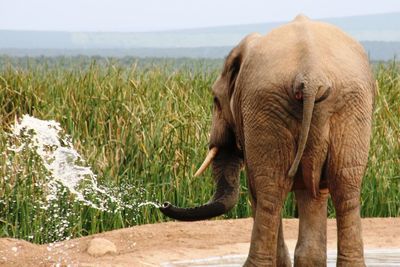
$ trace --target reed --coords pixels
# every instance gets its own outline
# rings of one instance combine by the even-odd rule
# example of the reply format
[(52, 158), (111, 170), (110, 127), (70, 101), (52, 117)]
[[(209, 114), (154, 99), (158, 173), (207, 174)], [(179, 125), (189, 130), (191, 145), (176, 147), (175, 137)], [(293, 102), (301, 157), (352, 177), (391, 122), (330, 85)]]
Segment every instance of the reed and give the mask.
[[(222, 61), (179, 60), (148, 60), (89, 58), (2, 58), (0, 70), (0, 152), (0, 235), (21, 238), (38, 243), (50, 242), (140, 224), (161, 222), (167, 220), (154, 207), (148, 206), (137, 207), (139, 203), (149, 201), (161, 202), (167, 200), (182, 206), (190, 206), (206, 202), (213, 193), (212, 177), (209, 170), (200, 178), (193, 178), (194, 173), (201, 163), (206, 153), (210, 126), (212, 97), (210, 89), (220, 70)], [(43, 184), (48, 180), (48, 173), (43, 167), (37, 155), (29, 150), (16, 154), (7, 150), (11, 140), (7, 135), (15, 117), (29, 114), (38, 118), (58, 121), (67, 134), (71, 136), (75, 147), (97, 175), (98, 183), (108, 187), (125, 202), (136, 203), (136, 208), (120, 210), (110, 204), (110, 211), (101, 211), (74, 201), (74, 197), (65, 190), (60, 192), (52, 206), (42, 209), (46, 202)], [(394, 63), (376, 65), (376, 77), (380, 88), (377, 95), (370, 155), (362, 191), (362, 217), (400, 216), (400, 81), (399, 66)], [(249, 217), (251, 213), (245, 176), (241, 173), (241, 193), (238, 205), (223, 218)], [(293, 196), (289, 195), (283, 211), (283, 217), (293, 217), (296, 211)], [(334, 216), (334, 211), (330, 203), (329, 216)]]

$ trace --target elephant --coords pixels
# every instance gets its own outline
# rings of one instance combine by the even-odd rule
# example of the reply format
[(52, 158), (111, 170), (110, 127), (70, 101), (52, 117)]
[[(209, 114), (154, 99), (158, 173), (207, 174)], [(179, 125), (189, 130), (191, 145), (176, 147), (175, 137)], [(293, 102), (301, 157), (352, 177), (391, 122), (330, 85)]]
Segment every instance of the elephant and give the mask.
[(291, 266), (291, 262), (283, 236), (281, 210), (288, 193), (294, 191), (299, 217), (299, 233), (294, 255), (294, 266), (327, 266), (327, 199), (331, 196), (336, 213), (338, 243), (337, 266), (365, 266), (361, 228), (360, 206), (361, 183), (367, 162), (371, 133), (372, 117), (376, 87), (367, 55), (360, 44), (337, 27), (323, 22), (314, 21), (303, 15), (298, 15), (294, 20), (271, 31), (265, 35), (254, 33), (245, 37), (226, 57), (222, 71), (212, 87), (214, 102), (208, 156), (197, 174), (198, 175), (211, 164), (216, 189), (214, 195), (207, 204), (192, 208), (179, 208), (166, 201), (160, 209), (166, 216), (183, 221), (203, 220), (224, 214), (235, 206), (239, 193), (239, 173), (244, 166), (248, 181), (253, 217), (253, 224), (249, 253), (244, 266)]

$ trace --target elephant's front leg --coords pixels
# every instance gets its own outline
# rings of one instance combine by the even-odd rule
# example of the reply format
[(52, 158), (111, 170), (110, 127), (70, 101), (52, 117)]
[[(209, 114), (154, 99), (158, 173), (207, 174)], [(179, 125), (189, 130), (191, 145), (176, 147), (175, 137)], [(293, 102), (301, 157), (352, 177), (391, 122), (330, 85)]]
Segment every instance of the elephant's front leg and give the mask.
[(280, 220), (279, 232), (278, 233), (277, 253), (277, 266), (282, 267), (291, 267), (291, 261), (289, 252), (284, 240), (283, 230), (282, 217)]
[(313, 197), (311, 191), (307, 189), (299, 189), (295, 191), (295, 195), (299, 212), (299, 233), (298, 240), (295, 251), (294, 262), (294, 266), (299, 266), (303, 267), (310, 266), (310, 267), (317, 266), (326, 266), (327, 262), (326, 248), (327, 214), (327, 201), (329, 193), (328, 193), (327, 189), (321, 189), (317, 197)]

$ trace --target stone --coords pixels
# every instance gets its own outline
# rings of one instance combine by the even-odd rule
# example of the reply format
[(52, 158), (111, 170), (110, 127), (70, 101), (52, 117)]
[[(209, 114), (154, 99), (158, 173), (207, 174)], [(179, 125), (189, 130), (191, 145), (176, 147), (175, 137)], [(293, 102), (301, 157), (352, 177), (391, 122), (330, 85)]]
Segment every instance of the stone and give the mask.
[(106, 239), (102, 238), (93, 238), (89, 243), (87, 250), (87, 253), (92, 256), (97, 257), (103, 256), (107, 254), (115, 254), (118, 252), (114, 243)]

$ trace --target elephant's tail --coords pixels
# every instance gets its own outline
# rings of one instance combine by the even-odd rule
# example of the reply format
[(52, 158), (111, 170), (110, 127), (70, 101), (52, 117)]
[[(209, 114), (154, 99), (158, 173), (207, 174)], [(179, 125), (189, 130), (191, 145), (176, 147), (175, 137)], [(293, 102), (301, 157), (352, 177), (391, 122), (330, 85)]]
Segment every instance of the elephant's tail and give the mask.
[(313, 72), (313, 75), (304, 75), (300, 74), (296, 76), (294, 87), (294, 95), (297, 100), (303, 99), (303, 115), (298, 144), (297, 152), (294, 160), (288, 174), (289, 177), (294, 177), (296, 173), (305, 149), (311, 125), (312, 118), (314, 107), (315, 102), (319, 102), (324, 100), (330, 95), (331, 91), (331, 84), (328, 79), (323, 73), (319, 72)]
[(315, 98), (315, 93), (311, 92), (307, 94), (307, 90), (304, 90), (303, 103), (303, 115), (302, 122), (299, 139), (297, 152), (294, 160), (288, 174), (289, 177), (294, 177), (296, 173), (301, 159), (306, 145), (311, 124), (312, 116), (314, 108)]

